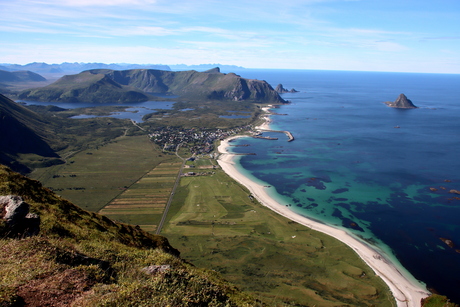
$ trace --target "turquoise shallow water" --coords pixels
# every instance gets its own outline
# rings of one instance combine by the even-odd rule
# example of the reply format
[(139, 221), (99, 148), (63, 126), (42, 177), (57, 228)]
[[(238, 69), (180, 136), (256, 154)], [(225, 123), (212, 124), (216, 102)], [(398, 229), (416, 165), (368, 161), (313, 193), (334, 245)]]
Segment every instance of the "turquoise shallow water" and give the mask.
[[(275, 111), (284, 115), (272, 115), (272, 129), (291, 130), (296, 140), (288, 143), (285, 134), (267, 133), (263, 135), (278, 137), (277, 141), (247, 138), (235, 142), (251, 146), (232, 148), (238, 152), (255, 152), (255, 156), (242, 156), (239, 163), (246, 171), (276, 189), (276, 197), (297, 213), (340, 227), (377, 245), (389, 247), (401, 264), (419, 280), (455, 301), (460, 301), (460, 202), (450, 190), (460, 190), (460, 128), (459, 75), (319, 71), (269, 70), (248, 70), (240, 73), (243, 77), (264, 79), (274, 87), (281, 82), (285, 88), (295, 88), (301, 92), (293, 94), (284, 94), (283, 98), (291, 100), (291, 104), (282, 106)], [(391, 109), (381, 102), (396, 99), (401, 92), (421, 108), (408, 110)], [(453, 248), (442, 242), (442, 237), (455, 243)]]

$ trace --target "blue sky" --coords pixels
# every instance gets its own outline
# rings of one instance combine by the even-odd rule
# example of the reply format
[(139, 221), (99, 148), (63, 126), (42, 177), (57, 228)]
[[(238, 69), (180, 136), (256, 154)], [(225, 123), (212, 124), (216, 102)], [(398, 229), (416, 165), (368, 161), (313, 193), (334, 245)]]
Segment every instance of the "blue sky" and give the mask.
[(460, 73), (460, 0), (227, 0), (0, 0), (0, 35), (2, 43), (0, 47), (0, 63), (13, 63), (24, 64), (32, 62), (58, 63), (65, 62), (90, 62), (156, 64), (189, 64), (216, 63), (241, 66), (249, 68), (274, 68), (448, 73)]

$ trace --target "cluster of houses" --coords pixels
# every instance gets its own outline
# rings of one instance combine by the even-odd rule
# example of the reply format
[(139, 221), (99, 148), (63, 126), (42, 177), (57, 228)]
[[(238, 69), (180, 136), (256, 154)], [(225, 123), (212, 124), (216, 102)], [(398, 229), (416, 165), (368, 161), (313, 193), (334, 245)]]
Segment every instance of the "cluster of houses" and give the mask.
[(179, 127), (170, 127), (172, 126), (158, 128), (157, 130), (149, 135), (152, 141), (156, 143), (166, 151), (175, 151), (178, 145), (189, 148), (192, 154), (207, 154), (214, 150), (214, 142), (217, 140), (221, 140), (229, 136), (237, 134), (251, 129), (250, 125), (228, 129), (210, 129), (190, 128), (190, 129)]

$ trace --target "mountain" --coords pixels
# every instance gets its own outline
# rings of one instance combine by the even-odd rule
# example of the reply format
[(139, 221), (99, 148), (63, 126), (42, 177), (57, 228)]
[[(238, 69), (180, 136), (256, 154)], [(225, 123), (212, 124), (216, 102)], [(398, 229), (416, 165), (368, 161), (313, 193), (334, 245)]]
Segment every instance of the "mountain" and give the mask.
[(35, 82), (46, 81), (46, 79), (40, 75), (36, 73), (29, 71), (16, 71), (12, 72), (3, 70), (0, 70), (0, 82), (12, 83), (21, 82)]
[(92, 71), (86, 71), (76, 75), (66, 75), (50, 85), (40, 88), (23, 91), (18, 97), (25, 100), (51, 102), (89, 102), (98, 103), (111, 102), (122, 103), (146, 101), (149, 99), (149, 96), (141, 91), (119, 84), (105, 74)]
[(138, 227), (115, 222), (101, 215), (83, 210), (42, 187), (39, 182), (22, 176), (1, 165), (0, 167), (0, 250), (2, 285), (0, 289), (0, 306), (257, 306), (255, 300), (224, 280), (215, 272), (197, 268), (179, 258), (179, 251), (172, 247), (166, 238), (144, 232)]
[(5, 164), (18, 171), (25, 172), (29, 170), (27, 166), (16, 161), (19, 155), (23, 155), (27, 154), (33, 156), (32, 160), (36, 159), (40, 160), (45, 164), (52, 164), (60, 162), (59, 157), (54, 151), (48, 143), (57, 142), (52, 139), (52, 128), (50, 123), (45, 120), (39, 115), (20, 105), (0, 94), (0, 163)]
[(267, 103), (286, 103), (279, 95), (267, 82), (253, 79), (245, 79), (233, 73), (224, 74), (217, 68), (202, 72), (198, 72), (193, 70), (176, 72), (170, 71), (146, 69), (122, 70), (122, 71), (103, 69), (85, 71), (79, 74), (65, 76), (54, 83), (45, 87), (24, 91), (19, 95), (19, 99), (52, 102), (97, 102), (101, 103), (114, 102), (130, 102), (145, 101), (150, 99), (149, 95), (159, 94), (164, 95), (176, 95), (184, 99), (195, 100), (201, 100), (205, 99), (218, 100), (249, 101)]
[(398, 108), (405, 108), (403, 109), (417, 108), (412, 102), (412, 101), (407, 98), (404, 94), (400, 94), (398, 98), (393, 102), (389, 101), (383, 103), (387, 104), (389, 107)]

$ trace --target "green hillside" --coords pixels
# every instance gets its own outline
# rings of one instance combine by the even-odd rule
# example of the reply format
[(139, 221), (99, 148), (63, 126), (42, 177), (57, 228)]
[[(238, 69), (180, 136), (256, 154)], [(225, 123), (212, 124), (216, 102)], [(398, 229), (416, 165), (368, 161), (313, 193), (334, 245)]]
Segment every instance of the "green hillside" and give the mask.
[(50, 144), (58, 145), (58, 140), (52, 138), (53, 125), (38, 114), (12, 101), (6, 97), (0, 94), (0, 163), (4, 163), (17, 170), (24, 172), (28, 170), (27, 166), (16, 161), (21, 155), (28, 155), (30, 159), (36, 161), (41, 160), (42, 165), (57, 163), (59, 157), (50, 146)]
[(11, 72), (3, 70), (0, 70), (0, 82), (10, 83), (23, 82), (37, 82), (46, 81), (46, 79), (40, 75), (36, 73), (29, 71), (17, 71)]
[(147, 101), (149, 96), (137, 90), (118, 84), (104, 74), (97, 73), (90, 71), (86, 71), (76, 75), (72, 75), (64, 76), (54, 83), (42, 88), (23, 91), (19, 96), (20, 99), (35, 101), (56, 102), (91, 102), (95, 103), (108, 102), (112, 102), (121, 103)]
[(0, 306), (258, 306), (256, 301), (222, 279), (217, 273), (197, 268), (178, 258), (179, 252), (171, 246), (164, 237), (149, 234), (136, 227), (114, 222), (100, 215), (83, 210), (42, 187), (38, 181), (34, 181), (13, 172), (4, 166), (0, 166), (0, 195), (17, 195), (30, 205), (30, 212), (40, 216), (40, 230), (38, 235), (26, 237), (11, 231), (11, 227), (4, 219), (0, 219), (0, 255), (2, 262), (0, 269)]

